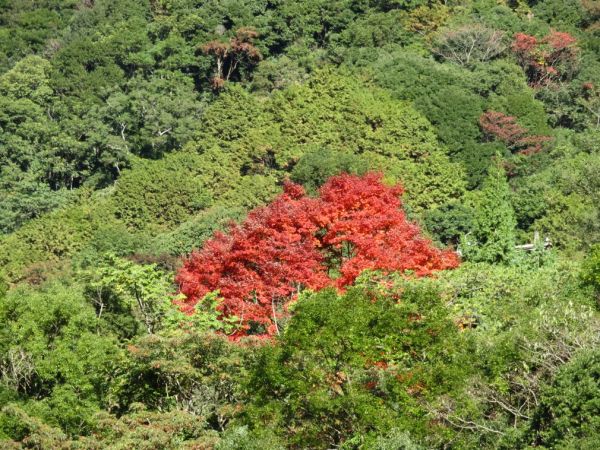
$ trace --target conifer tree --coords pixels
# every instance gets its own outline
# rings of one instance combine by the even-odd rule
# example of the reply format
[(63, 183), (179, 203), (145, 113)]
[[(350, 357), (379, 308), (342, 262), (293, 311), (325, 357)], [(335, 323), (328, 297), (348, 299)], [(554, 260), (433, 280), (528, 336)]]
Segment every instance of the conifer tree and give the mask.
[(496, 263), (509, 261), (514, 251), (515, 245), (515, 229), (517, 224), (510, 198), (510, 190), (500, 156), (496, 155), (495, 161), (488, 170), (488, 174), (484, 182), (478, 202), (471, 232), (464, 237), (461, 247), (465, 259), (473, 261)]

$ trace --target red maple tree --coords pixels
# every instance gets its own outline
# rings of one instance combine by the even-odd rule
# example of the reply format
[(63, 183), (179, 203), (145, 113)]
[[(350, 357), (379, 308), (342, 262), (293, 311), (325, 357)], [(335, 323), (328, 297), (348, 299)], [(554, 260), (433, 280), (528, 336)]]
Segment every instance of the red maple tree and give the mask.
[(512, 49), (519, 63), (524, 69), (532, 86), (537, 87), (541, 86), (570, 77), (575, 71), (578, 64), (579, 49), (576, 44), (576, 39), (568, 33), (552, 30), (548, 35), (541, 39), (522, 33), (517, 33), (512, 44)]
[(539, 135), (534, 135), (529, 133), (528, 129), (518, 124), (516, 118), (496, 111), (488, 111), (480, 116), (479, 121), (482, 130), (487, 137), (493, 139), (497, 139), (505, 143), (509, 149), (513, 152), (526, 155), (537, 153), (542, 150), (544, 144), (553, 139), (549, 136)]
[(328, 286), (335, 286), (341, 289), (352, 283), (364, 269), (374, 269), (388, 271), (412, 271), (418, 276), (429, 275), (432, 271), (456, 267), (459, 261), (454, 251), (435, 249), (430, 241), (422, 237), (417, 225), (409, 222), (401, 208), (401, 186), (384, 186), (380, 174), (370, 173), (361, 177), (345, 174), (331, 178), (321, 189), (319, 198), (308, 198), (300, 186), (286, 182), (284, 193), (268, 206), (254, 210), (242, 224), (232, 226), (227, 234), (218, 233), (199, 251), (193, 253), (184, 263), (176, 278), (186, 299), (180, 304), (183, 310), (191, 314), (196, 304), (208, 293), (217, 290), (223, 300), (219, 307), (222, 317), (238, 317), (240, 326), (231, 338), (236, 338), (249, 334), (268, 336), (278, 333), (278, 319), (286, 313), (286, 306), (303, 288), (318, 289)]

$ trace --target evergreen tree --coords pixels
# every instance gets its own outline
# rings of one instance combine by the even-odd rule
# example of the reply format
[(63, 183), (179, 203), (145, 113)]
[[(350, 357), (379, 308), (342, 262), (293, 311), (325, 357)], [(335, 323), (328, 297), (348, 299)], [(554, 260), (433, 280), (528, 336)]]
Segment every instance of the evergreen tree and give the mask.
[(501, 262), (506, 262), (510, 260), (515, 248), (515, 236), (516, 220), (514, 210), (511, 204), (510, 195), (510, 190), (501, 158), (497, 155), (494, 163), (490, 166), (476, 205), (472, 230), (463, 238), (461, 246), (464, 258), (473, 261), (494, 263)]

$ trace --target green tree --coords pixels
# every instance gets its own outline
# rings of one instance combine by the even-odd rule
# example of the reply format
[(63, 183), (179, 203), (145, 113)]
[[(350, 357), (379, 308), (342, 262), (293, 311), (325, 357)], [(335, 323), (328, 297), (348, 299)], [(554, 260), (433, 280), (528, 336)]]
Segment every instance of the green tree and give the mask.
[(533, 441), (548, 448), (583, 449), (591, 449), (597, 447), (600, 443), (599, 435), (600, 431), (600, 407), (598, 403), (600, 396), (600, 354), (596, 349), (578, 355), (570, 362), (561, 368), (555, 379), (544, 391), (532, 428)]
[(510, 188), (507, 181), (501, 158), (497, 154), (495, 163), (490, 166), (488, 175), (483, 184), (481, 192), (475, 202), (475, 214), (473, 218), (473, 228), (462, 240), (461, 249), (465, 258), (472, 261), (483, 261), (493, 263), (510, 262), (515, 250), (515, 238), (516, 218), (511, 202)]
[(0, 169), (0, 209), (3, 213), (0, 217), (0, 233), (11, 233), (27, 222), (68, 203), (69, 199), (73, 198), (72, 192), (65, 189), (54, 191), (45, 183), (40, 181), (31, 173), (25, 172), (11, 164)]
[[(7, 388), (16, 394), (12, 400), (29, 414), (40, 418), (49, 425), (59, 427), (70, 435), (79, 435), (89, 432), (94, 422), (93, 415), (106, 403), (109, 387), (118, 366), (122, 361), (122, 354), (113, 335), (101, 333), (103, 326), (91, 304), (86, 301), (81, 285), (53, 282), (38, 289), (23, 287), (13, 290), (0, 301), (0, 378), (3, 388)], [(4, 431), (13, 439), (19, 440), (24, 436), (12, 435), (18, 428)]]
[(311, 151), (302, 156), (291, 172), (291, 176), (292, 180), (305, 186), (310, 193), (315, 193), (321, 185), (331, 177), (343, 173), (361, 174), (369, 170), (364, 163), (357, 155), (351, 153), (337, 152), (326, 148), (324, 149)]
[[(247, 420), (254, 425), (277, 423), (285, 432), (291, 445), (330, 448), (334, 445), (361, 446), (369, 447), (377, 436), (384, 435), (395, 427), (423, 438), (429, 435), (433, 442), (432, 430), (425, 425), (426, 417), (422, 402), (442, 393), (448, 393), (460, 377), (459, 372), (453, 365), (459, 354), (457, 327), (450, 321), (434, 290), (408, 287), (396, 278), (402, 288), (396, 291), (389, 286), (394, 283), (388, 279), (378, 288), (378, 281), (367, 276), (362, 289), (356, 288), (341, 296), (330, 290), (303, 296), (294, 307), (294, 314), (276, 346), (265, 348), (253, 368), (249, 388), (255, 395)], [(396, 302), (393, 292), (403, 292), (401, 301)]]
[(174, 321), (181, 318), (173, 303), (173, 287), (168, 277), (153, 264), (145, 265), (138, 265), (131, 261), (108, 254), (103, 259), (97, 266), (87, 272), (88, 284), (88, 291), (100, 318), (106, 309), (131, 311), (133, 316), (142, 324), (148, 334), (153, 334), (162, 326), (167, 324), (169, 320)]
[(600, 300), (600, 245), (596, 244), (591, 249), (586, 259), (583, 264), (581, 276), (584, 283), (592, 287)]

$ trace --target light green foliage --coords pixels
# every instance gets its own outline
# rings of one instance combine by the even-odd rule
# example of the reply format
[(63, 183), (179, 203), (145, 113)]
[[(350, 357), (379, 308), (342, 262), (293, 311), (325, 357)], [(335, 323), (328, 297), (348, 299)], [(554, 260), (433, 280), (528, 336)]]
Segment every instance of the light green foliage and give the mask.
[(600, 187), (596, 173), (600, 168), (600, 154), (594, 143), (598, 133), (590, 133), (587, 138), (575, 139), (560, 145), (554, 153), (552, 163), (546, 168), (524, 179), (519, 185), (516, 195), (523, 204), (519, 215), (530, 223), (530, 229), (537, 230), (544, 236), (548, 236), (554, 244), (572, 251), (589, 248), (600, 237), (600, 230), (598, 226), (600, 214), (599, 202)]
[(78, 435), (87, 432), (93, 421), (92, 415), (103, 403), (116, 366), (122, 362), (116, 340), (110, 335), (102, 335), (102, 325), (93, 307), (86, 301), (80, 286), (55, 282), (37, 290), (23, 287), (11, 292), (0, 301), (0, 362), (1, 366), (0, 377), (3, 386), (30, 399), (19, 402), (28, 413), (42, 418), (48, 424), (60, 427), (69, 434)]
[(134, 449), (144, 450), (167, 449), (181, 449), (212, 448), (218, 440), (218, 432), (208, 429), (206, 422), (194, 414), (182, 410), (168, 411), (147, 411), (141, 403), (132, 407), (133, 413), (119, 417), (105, 413), (99, 413), (96, 417), (97, 423), (92, 436), (84, 437), (79, 440), (70, 442), (71, 448), (91, 450), (117, 450)]
[[(593, 303), (585, 290), (581, 290), (577, 272), (577, 262), (551, 258), (542, 266), (525, 261), (518, 266), (507, 267), (465, 263), (459, 269), (442, 273), (438, 279), (422, 279), (414, 282), (435, 285), (448, 305), (452, 305), (455, 320), (473, 340), (472, 359), (473, 376), (466, 384), (464, 394), (455, 396), (452, 401), (438, 406), (438, 416), (455, 424), (455, 428), (462, 431), (457, 444), (462, 448), (523, 448), (537, 407), (543, 384), (553, 378), (559, 367), (579, 350), (593, 349), (597, 346), (600, 326)], [(470, 428), (461, 427), (467, 422), (472, 423)]]
[(194, 213), (199, 211), (209, 205), (212, 200), (213, 194), (203, 183), (202, 156), (187, 152), (175, 153), (157, 161), (139, 160), (134, 168), (126, 173), (118, 180), (112, 199), (114, 203), (116, 217), (131, 227), (139, 229), (161, 229), (172, 227), (182, 222)]
[[(224, 90), (216, 101), (205, 110), (202, 118), (199, 135), (195, 144), (202, 152), (217, 146), (221, 151), (229, 154), (230, 158), (238, 165), (249, 164), (253, 158), (252, 154), (248, 154), (246, 149), (240, 147), (240, 141), (261, 123), (260, 118), (261, 107), (257, 99), (238, 86), (230, 86)], [(253, 149), (253, 153), (258, 153), (259, 149)], [(259, 152), (258, 157), (262, 156)]]
[(423, 447), (417, 444), (411, 439), (410, 435), (397, 429), (392, 429), (387, 435), (378, 437), (372, 445), (373, 450), (421, 450)]
[[(173, 287), (168, 277), (154, 265), (139, 265), (125, 259), (108, 254), (92, 270), (88, 271), (87, 278), (89, 278), (88, 287), (101, 316), (105, 308), (133, 311), (133, 315), (143, 324), (147, 333), (152, 334), (165, 324), (174, 319), (180, 319), (172, 302)], [(114, 302), (118, 305), (109, 305)]]
[(147, 250), (155, 254), (167, 253), (174, 256), (190, 254), (193, 249), (201, 248), (203, 243), (212, 236), (215, 231), (220, 230), (225, 230), (230, 222), (240, 220), (244, 216), (245, 210), (238, 207), (229, 208), (221, 206), (214, 206), (199, 213), (170, 232), (161, 234), (152, 240), (147, 246)]
[(413, 158), (417, 162), (428, 152), (433, 151), (436, 145), (434, 134), (427, 122), (407, 105), (391, 100), (384, 92), (368, 90), (360, 83), (347, 77), (341, 77), (329, 72), (319, 72), (308, 84), (294, 86), (282, 92), (275, 93), (268, 110), (273, 126), (275, 159), (280, 167), (285, 167), (293, 163), (311, 147), (329, 147), (337, 151), (348, 150), (358, 153), (374, 152), (404, 160)]
[(251, 430), (246, 426), (229, 426), (222, 436), (222, 440), (218, 442), (215, 448), (217, 450), (261, 450), (265, 449), (282, 450), (286, 448), (278, 437), (271, 431), (267, 429)]
[(184, 322), (190, 328), (198, 333), (204, 333), (210, 331), (223, 333), (229, 335), (236, 331), (240, 322), (239, 318), (233, 315), (225, 318), (220, 318), (221, 314), (219, 306), (223, 300), (218, 291), (212, 291), (207, 294), (195, 305), (193, 314), (189, 317), (181, 315), (172, 323), (172, 327), (180, 327)]
[(14, 404), (8, 404), (0, 409), (0, 442), (6, 449), (23, 449), (22, 442), (25, 438), (31, 447), (44, 448), (57, 448), (69, 441), (67, 435), (57, 428), (49, 426), (39, 418), (31, 416), (20, 407)]
[[(464, 187), (463, 175), (460, 166), (449, 162), (443, 150), (438, 146), (432, 129), (428, 122), (408, 105), (392, 99), (383, 91), (371, 89), (350, 77), (338, 75), (331, 71), (319, 71), (305, 84), (291, 86), (275, 93), (261, 104), (239, 90), (228, 89), (213, 106), (216, 110), (216, 118), (224, 116), (222, 121), (215, 122), (207, 108), (208, 123), (203, 127), (211, 133), (203, 139), (213, 145), (218, 145), (253, 172), (274, 171), (278, 173), (291, 169), (307, 154), (306, 158), (296, 173), (311, 188), (319, 184), (323, 175), (315, 174), (315, 179), (299, 174), (305, 165), (320, 151), (334, 155), (339, 152), (344, 158), (357, 154), (356, 164), (365, 168), (385, 171), (391, 181), (399, 181), (406, 187), (408, 203), (417, 210), (441, 204), (462, 194)], [(342, 165), (338, 168), (322, 169), (326, 173), (354, 169)], [(241, 205), (246, 206), (254, 202), (244, 201)], [(249, 115), (254, 126), (249, 128)]]
[[(459, 269), (441, 273), (439, 279), (447, 296), (446, 300), (455, 308), (456, 314), (470, 316), (475, 320), (474, 324), (479, 331), (489, 330), (493, 332), (505, 331), (509, 333), (517, 322), (522, 321), (526, 325), (529, 319), (521, 315), (528, 307), (531, 311), (541, 305), (559, 308), (561, 304), (573, 303), (577, 308), (588, 309), (591, 305), (590, 299), (586, 297), (585, 291), (580, 290), (576, 263), (554, 258), (548, 253), (546, 264), (539, 265), (534, 256), (529, 255), (530, 261), (524, 260), (519, 265), (507, 266), (494, 266), (483, 263), (464, 263)], [(421, 283), (427, 283), (431, 280), (422, 280)], [(432, 280), (434, 284), (439, 280)]]
[(17, 281), (29, 278), (33, 281), (41, 274), (45, 272), (51, 273), (65, 265), (67, 260), (85, 247), (95, 233), (106, 221), (107, 212), (103, 208), (102, 202), (97, 198), (88, 198), (84, 196), (79, 204), (56, 211), (32, 221), (21, 227), (18, 231), (0, 239), (0, 270), (4, 272), (10, 281)]
[[(122, 450), (131, 448), (148, 450), (163, 449), (187, 449), (212, 447), (219, 440), (216, 432), (207, 428), (206, 423), (193, 414), (183, 411), (162, 412), (148, 411), (139, 403), (132, 413), (119, 418), (105, 412), (100, 412), (95, 415), (94, 434), (71, 439), (59, 430), (46, 425), (38, 419), (27, 415), (24, 411), (12, 405), (4, 408), (4, 421), (20, 428), (20, 432), (30, 447), (37, 448), (61, 448), (95, 450)], [(18, 442), (1, 441), (5, 448), (22, 448)]]
[(465, 258), (471, 261), (481, 261), (493, 263), (510, 261), (514, 253), (516, 220), (510, 199), (510, 190), (500, 158), (496, 158), (496, 163), (490, 166), (489, 173), (475, 202), (475, 213), (473, 219), (473, 229), (465, 235), (461, 243), (461, 249)]
[(435, 208), (461, 198), (465, 188), (464, 173), (460, 164), (450, 163), (445, 155), (440, 153), (433, 153), (426, 156), (425, 164), (415, 164), (409, 160), (390, 160), (383, 155), (369, 152), (361, 155), (362, 164), (370, 170), (380, 171), (385, 175), (384, 180), (392, 184), (400, 183), (405, 189), (404, 197), (406, 210), (418, 214), (426, 210)]
[(256, 174), (241, 177), (236, 187), (225, 193), (219, 203), (228, 208), (242, 208), (248, 210), (264, 205), (268, 203), (281, 193), (281, 188), (277, 182), (277, 178), (273, 175), (264, 175)]

